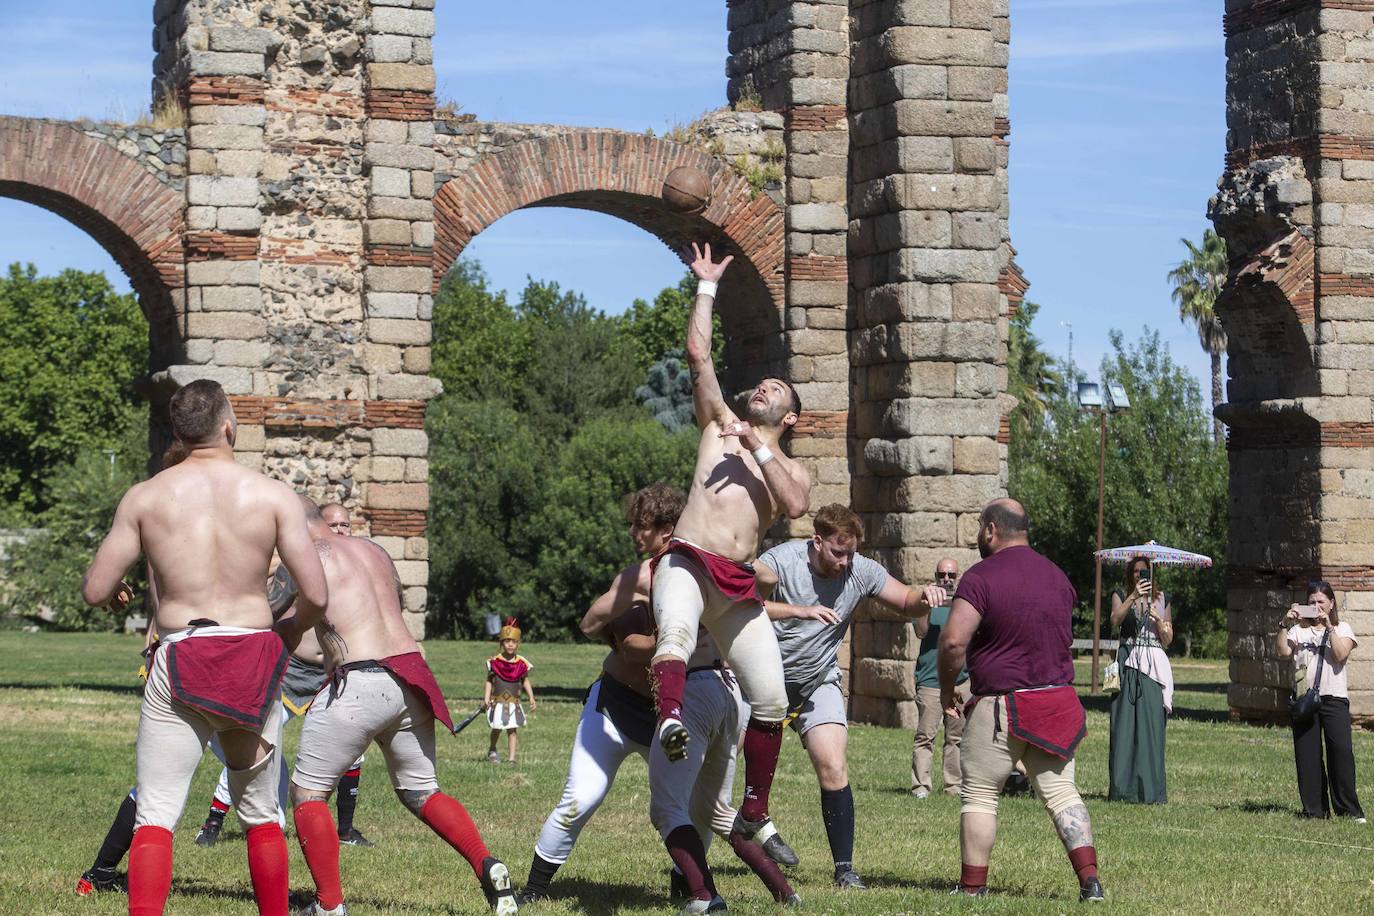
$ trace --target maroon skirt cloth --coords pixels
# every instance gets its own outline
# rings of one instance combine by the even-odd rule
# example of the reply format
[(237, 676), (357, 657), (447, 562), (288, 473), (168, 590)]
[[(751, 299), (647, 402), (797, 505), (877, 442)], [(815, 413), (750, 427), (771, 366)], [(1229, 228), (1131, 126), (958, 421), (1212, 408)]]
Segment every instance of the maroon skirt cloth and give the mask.
[(673, 539), (664, 550), (650, 560), (652, 572), (663, 557), (670, 553), (677, 553), (688, 557), (708, 575), (721, 593), (734, 601), (758, 600), (757, 584), (755, 570), (751, 565), (737, 562), (697, 547), (683, 540)]
[(167, 668), (171, 693), (181, 703), (231, 720), (246, 728), (261, 730), (274, 706), (281, 701), (281, 683), (289, 658), (285, 645), (275, 631), (265, 630), (241, 635), (193, 636), (167, 644)]
[(412, 652), (379, 659), (377, 663), (385, 668), (404, 684), (414, 690), (425, 698), (435, 718), (442, 723), (453, 733), (454, 727), (452, 717), (442, 692), (438, 685), (430, 668), (420, 652)]
[(1066, 685), (1050, 688), (1011, 692), (1005, 696), (1008, 713), (1008, 728), (1012, 735), (1053, 755), (1066, 759), (1072, 759), (1077, 746), (1086, 735), (1086, 719), (1084, 709), (1073, 686)]

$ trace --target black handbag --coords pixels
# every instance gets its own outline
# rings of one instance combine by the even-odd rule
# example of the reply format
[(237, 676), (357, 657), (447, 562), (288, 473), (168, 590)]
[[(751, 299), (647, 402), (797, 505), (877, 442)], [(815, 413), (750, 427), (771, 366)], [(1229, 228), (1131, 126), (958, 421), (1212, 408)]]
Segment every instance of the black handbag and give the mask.
[(1325, 652), (1330, 633), (1329, 625), (1325, 631), (1319, 648), (1317, 668), (1312, 687), (1300, 695), (1294, 690), (1290, 696), (1289, 707), (1291, 722), (1296, 725), (1306, 725), (1314, 720), (1321, 705), (1320, 682), (1324, 661)]

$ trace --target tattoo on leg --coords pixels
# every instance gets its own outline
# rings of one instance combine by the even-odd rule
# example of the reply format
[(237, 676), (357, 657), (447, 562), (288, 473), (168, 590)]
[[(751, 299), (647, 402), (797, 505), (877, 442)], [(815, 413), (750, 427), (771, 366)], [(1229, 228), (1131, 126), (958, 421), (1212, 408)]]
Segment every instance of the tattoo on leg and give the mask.
[(1062, 811), (1053, 817), (1055, 826), (1066, 849), (1070, 851), (1080, 847), (1093, 845), (1093, 838), (1089, 814), (1085, 805), (1080, 803)]
[(401, 801), (410, 811), (418, 816), (424, 805), (436, 792), (432, 790), (420, 790), (396, 789), (396, 794)]

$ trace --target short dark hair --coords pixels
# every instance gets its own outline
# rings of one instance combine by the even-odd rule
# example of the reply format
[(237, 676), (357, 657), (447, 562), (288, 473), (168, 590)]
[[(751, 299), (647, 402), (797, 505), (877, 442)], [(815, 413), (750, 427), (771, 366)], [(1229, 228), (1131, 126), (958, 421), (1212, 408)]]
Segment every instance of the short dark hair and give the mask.
[(1020, 535), (1029, 533), (1029, 519), (1025, 509), (1010, 500), (997, 500), (987, 505), (981, 513), (980, 525), (994, 524), (1002, 535)]
[(792, 411), (800, 417), (802, 410), (802, 401), (799, 393), (794, 385), (785, 379), (779, 379), (791, 394), (792, 404)]
[(622, 503), (625, 520), (631, 525), (640, 524), (653, 528), (675, 525), (686, 505), (686, 495), (683, 490), (665, 482), (656, 482), (625, 496)]
[(845, 533), (860, 543), (863, 539), (863, 528), (859, 516), (847, 506), (839, 503), (831, 503), (822, 507), (817, 511), (813, 524), (815, 533), (824, 539), (838, 533)]
[(180, 388), (172, 397), (169, 404), (169, 412), (173, 435), (188, 446), (204, 442), (211, 438), (231, 406), (221, 384), (210, 379), (197, 379)]

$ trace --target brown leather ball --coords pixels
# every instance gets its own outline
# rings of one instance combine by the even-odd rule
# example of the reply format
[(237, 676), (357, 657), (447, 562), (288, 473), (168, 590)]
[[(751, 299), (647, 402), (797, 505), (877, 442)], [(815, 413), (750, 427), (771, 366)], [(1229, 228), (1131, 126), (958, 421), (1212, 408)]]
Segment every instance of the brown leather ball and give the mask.
[(684, 213), (696, 213), (705, 209), (710, 202), (711, 190), (709, 178), (699, 169), (688, 166), (681, 166), (672, 170), (664, 180), (661, 195), (665, 202), (676, 211)]

